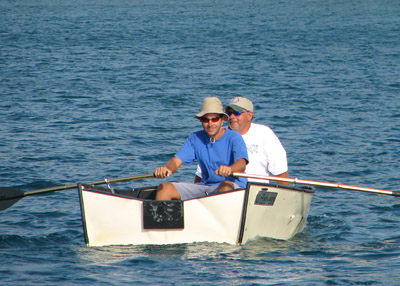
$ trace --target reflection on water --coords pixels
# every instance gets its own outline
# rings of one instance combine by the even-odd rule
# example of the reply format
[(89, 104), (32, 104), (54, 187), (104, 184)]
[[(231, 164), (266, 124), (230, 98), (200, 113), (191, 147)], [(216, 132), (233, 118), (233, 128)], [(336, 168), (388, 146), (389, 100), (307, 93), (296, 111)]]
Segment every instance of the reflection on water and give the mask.
[(163, 245), (138, 245), (116, 246), (94, 247), (81, 247), (76, 250), (79, 258), (90, 263), (99, 264), (120, 263), (127, 260), (149, 258), (161, 257), (183, 259), (207, 260), (214, 259), (246, 260), (269, 259), (274, 259), (278, 260), (282, 259), (282, 253), (288, 252), (301, 249), (307, 245), (310, 241), (307, 234), (303, 233), (296, 235), (292, 240), (277, 240), (265, 238), (257, 238), (249, 241), (244, 245), (240, 246), (221, 243), (199, 243), (185, 244)]

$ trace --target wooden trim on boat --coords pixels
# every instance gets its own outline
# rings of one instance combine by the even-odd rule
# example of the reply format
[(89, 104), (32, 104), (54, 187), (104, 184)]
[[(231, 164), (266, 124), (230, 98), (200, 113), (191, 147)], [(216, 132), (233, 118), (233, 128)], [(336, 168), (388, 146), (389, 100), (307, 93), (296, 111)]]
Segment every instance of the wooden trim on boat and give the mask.
[(241, 226), (239, 232), (238, 241), (238, 245), (241, 245), (242, 243), (245, 228), (246, 216), (248, 203), (249, 193), (249, 184), (247, 184), (244, 196), (242, 211)]
[(85, 216), (84, 217), (85, 211), (84, 204), (82, 196), (82, 188), (83, 188), (82, 184), (79, 183), (78, 185), (79, 193), (79, 197), (81, 212), (82, 224), (84, 236), (86, 246), (87, 245), (89, 245), (89, 239), (87, 233), (87, 228)]

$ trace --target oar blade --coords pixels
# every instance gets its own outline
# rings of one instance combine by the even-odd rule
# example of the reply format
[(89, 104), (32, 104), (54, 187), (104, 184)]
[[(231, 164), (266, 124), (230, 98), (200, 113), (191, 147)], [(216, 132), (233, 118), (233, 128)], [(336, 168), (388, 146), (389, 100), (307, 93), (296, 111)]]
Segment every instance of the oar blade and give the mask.
[(4, 210), (12, 206), (24, 196), (23, 192), (17, 189), (9, 187), (0, 187), (0, 210)]

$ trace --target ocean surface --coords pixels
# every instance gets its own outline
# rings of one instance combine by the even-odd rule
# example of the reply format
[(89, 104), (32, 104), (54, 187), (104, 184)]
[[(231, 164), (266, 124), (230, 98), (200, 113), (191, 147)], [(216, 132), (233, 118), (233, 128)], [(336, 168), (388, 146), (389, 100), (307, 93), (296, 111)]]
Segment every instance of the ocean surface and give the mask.
[[(0, 187), (12, 187), (25, 191), (68, 184), (151, 173), (171, 158), (190, 133), (202, 127), (192, 116), (199, 111), (204, 96), (218, 96), (225, 105), (233, 96), (246, 96), (255, 103), (255, 122), (268, 125), (276, 132), (287, 151), (290, 177), (391, 190), (400, 190), (400, 0), (325, 0), (253, 0), (245, 1), (179, 0), (51, 1), (1, 0), (0, 6)], [(86, 247), (84, 240), (77, 189), (26, 197), (0, 213), (0, 285), (400, 285), (400, 197), (318, 187), (311, 204), (306, 230), (287, 241), (259, 238), (242, 246), (213, 243), (199, 243), (179, 245)], [(195, 166), (184, 166), (171, 179), (192, 182)], [(117, 185), (113, 187), (158, 185), (161, 179), (149, 179)]]

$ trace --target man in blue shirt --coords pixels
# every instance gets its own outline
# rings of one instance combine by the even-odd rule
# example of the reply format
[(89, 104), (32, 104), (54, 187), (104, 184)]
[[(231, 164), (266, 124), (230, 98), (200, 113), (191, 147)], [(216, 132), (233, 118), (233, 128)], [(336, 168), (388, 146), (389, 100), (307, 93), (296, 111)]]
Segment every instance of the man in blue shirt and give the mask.
[(248, 162), (247, 148), (242, 137), (239, 133), (228, 129), (222, 128), (223, 124), (228, 118), (219, 99), (215, 97), (208, 97), (203, 100), (203, 104), (200, 112), (194, 116), (201, 121), (203, 130), (192, 133), (186, 140), (184, 144), (175, 156), (165, 165), (156, 169), (155, 176), (159, 178), (164, 178), (171, 175), (177, 171), (182, 164), (191, 165), (196, 159), (202, 171), (202, 180), (198, 183), (176, 182), (169, 182), (160, 184), (157, 190), (156, 200), (164, 200), (179, 199), (184, 200), (200, 197), (230, 190), (237, 188), (244, 188), (247, 182), (247, 178), (238, 178), (229, 176), (234, 172), (243, 172)]

